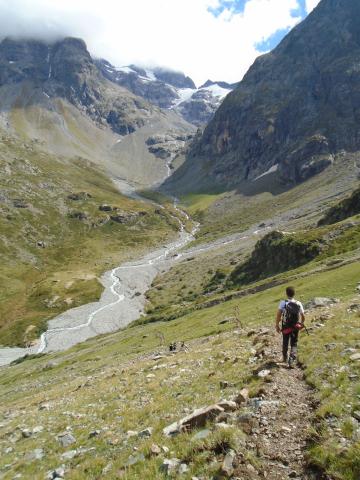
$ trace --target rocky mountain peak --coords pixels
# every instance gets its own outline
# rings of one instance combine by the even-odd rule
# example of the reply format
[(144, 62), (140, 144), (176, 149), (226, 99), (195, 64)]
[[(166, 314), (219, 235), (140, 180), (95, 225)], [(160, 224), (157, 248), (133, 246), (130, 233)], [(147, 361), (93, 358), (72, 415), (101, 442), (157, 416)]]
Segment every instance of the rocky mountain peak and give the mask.
[(197, 89), (192, 79), (181, 72), (176, 72), (163, 68), (147, 69), (133, 65), (122, 67), (116, 67), (112, 65), (104, 59), (96, 60), (96, 65), (105, 77), (111, 81), (128, 89), (135, 94), (164, 109), (174, 110), (179, 114), (187, 121), (197, 126), (202, 126), (210, 120), (226, 95), (234, 88), (234, 85), (230, 85), (225, 82), (207, 82), (207, 84)]
[(192, 79), (181, 72), (178, 72), (163, 68), (155, 68), (153, 71), (156, 78), (158, 80), (171, 85), (177, 88), (185, 88), (196, 89), (196, 86)]

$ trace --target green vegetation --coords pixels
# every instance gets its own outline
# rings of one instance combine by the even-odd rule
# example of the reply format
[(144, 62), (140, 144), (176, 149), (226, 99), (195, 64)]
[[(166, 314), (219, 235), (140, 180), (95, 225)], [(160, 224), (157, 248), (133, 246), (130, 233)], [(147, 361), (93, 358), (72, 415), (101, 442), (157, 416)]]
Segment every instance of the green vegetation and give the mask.
[(352, 308), (342, 304), (331, 310), (329, 315), (315, 316), (314, 321), (325, 321), (325, 327), (315, 332), (316, 344), (313, 337), (304, 337), (301, 350), (301, 359), (304, 363), (306, 379), (316, 390), (316, 399), (320, 402), (316, 412), (317, 420), (315, 424), (316, 432), (315, 437), (308, 454), (308, 461), (313, 466), (327, 472), (331, 477), (347, 480), (360, 478), (360, 448), (359, 423), (352, 415), (355, 411), (360, 409), (359, 363), (350, 360), (351, 351), (355, 351), (358, 347), (360, 314), (360, 308)]
[(323, 218), (319, 219), (319, 225), (327, 225), (336, 223), (347, 218), (355, 215), (360, 213), (360, 188), (358, 188), (347, 198), (330, 208), (326, 213)]
[(307, 241), (296, 235), (286, 235), (281, 232), (273, 231), (266, 235), (260, 240), (256, 244), (250, 258), (244, 263), (234, 269), (229, 277), (232, 284), (239, 285), (270, 276), (270, 275), (293, 269), (310, 261), (319, 255), (321, 248), (318, 241), (314, 240)]
[[(101, 295), (102, 287), (98, 279), (102, 273), (124, 260), (141, 254), (149, 248), (174, 236), (179, 225), (167, 208), (155, 212), (155, 207), (122, 196), (108, 178), (101, 171), (88, 161), (78, 158), (71, 161), (44, 153), (35, 141), (24, 144), (4, 135), (0, 157), (1, 178), (0, 231), (0, 254), (2, 266), (0, 277), (0, 344), (9, 345), (29, 343), (45, 328), (48, 319), (69, 308), (95, 300)], [(109, 205), (113, 211), (102, 211), (98, 208), (104, 204)], [(115, 220), (117, 214), (126, 216), (123, 224)]]

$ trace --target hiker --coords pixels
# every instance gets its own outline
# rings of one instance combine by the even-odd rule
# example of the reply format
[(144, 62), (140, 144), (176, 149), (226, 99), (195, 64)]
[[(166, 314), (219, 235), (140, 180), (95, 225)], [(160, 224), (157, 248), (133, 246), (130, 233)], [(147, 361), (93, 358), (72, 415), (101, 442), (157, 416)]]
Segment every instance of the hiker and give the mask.
[[(288, 286), (286, 290), (287, 299), (280, 302), (276, 317), (276, 330), (278, 333), (282, 333), (283, 337), (282, 351), (284, 363), (288, 363), (290, 368), (292, 367), (297, 355), (297, 350), (298, 336), (299, 332), (304, 326), (305, 318), (303, 304), (295, 299), (295, 291), (294, 287)], [(289, 341), (291, 348), (289, 358), (288, 355)], [(280, 323), (282, 323), (281, 328)]]

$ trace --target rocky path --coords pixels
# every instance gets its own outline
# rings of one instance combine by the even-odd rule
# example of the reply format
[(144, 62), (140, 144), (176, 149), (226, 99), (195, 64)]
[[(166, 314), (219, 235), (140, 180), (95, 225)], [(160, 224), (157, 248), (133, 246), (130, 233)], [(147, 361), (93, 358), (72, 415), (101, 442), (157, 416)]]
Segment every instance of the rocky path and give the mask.
[(282, 480), (293, 478), (300, 480), (314, 480), (321, 477), (312, 474), (306, 469), (305, 452), (309, 431), (312, 419), (314, 401), (312, 389), (306, 383), (303, 372), (299, 366), (289, 370), (287, 365), (279, 361), (281, 354), (281, 336), (274, 333), (263, 336), (262, 345), (266, 345), (263, 356), (265, 371), (269, 372), (265, 379), (265, 385), (260, 399), (250, 400), (250, 409), (252, 417), (251, 426), (248, 430), (247, 448), (257, 456), (261, 463), (261, 468), (257, 471), (252, 469), (242, 458), (237, 458), (233, 464), (239, 463), (234, 472), (235, 477), (252, 479), (265, 478), (269, 480)]

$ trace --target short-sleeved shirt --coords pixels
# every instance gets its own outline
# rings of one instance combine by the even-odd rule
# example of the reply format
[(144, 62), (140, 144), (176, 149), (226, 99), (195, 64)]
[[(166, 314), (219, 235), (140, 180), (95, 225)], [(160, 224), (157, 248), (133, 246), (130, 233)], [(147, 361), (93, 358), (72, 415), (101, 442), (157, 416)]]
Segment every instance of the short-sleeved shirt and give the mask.
[(284, 300), (280, 301), (279, 306), (278, 308), (283, 312), (285, 310), (286, 302), (292, 301), (298, 304), (300, 308), (300, 314), (304, 314), (304, 310), (303, 306), (301, 302), (296, 300), (293, 297), (292, 299)]

